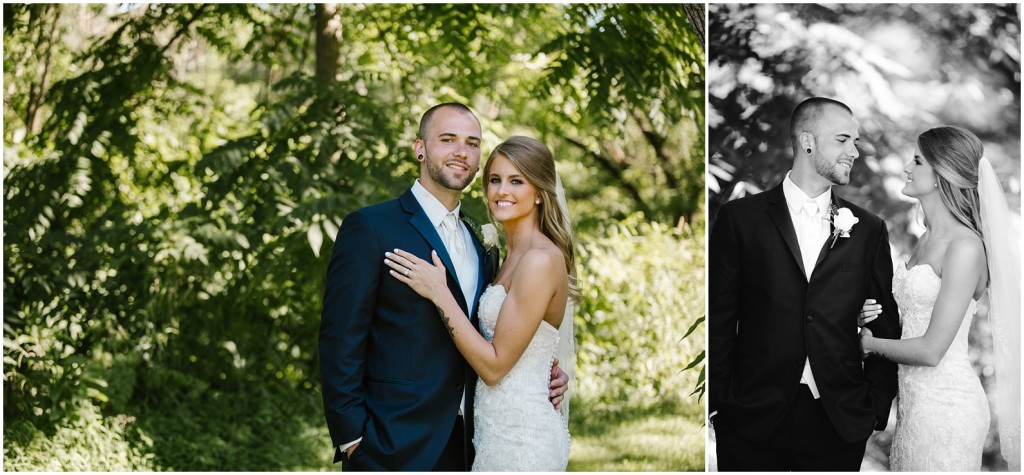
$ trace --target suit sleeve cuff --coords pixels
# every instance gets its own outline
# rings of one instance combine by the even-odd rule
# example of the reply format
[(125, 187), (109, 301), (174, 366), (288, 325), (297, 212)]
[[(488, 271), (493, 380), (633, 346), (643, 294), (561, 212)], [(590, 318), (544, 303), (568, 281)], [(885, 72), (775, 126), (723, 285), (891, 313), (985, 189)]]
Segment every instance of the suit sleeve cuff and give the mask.
[(359, 438), (355, 440), (345, 444), (341, 445), (338, 447), (341, 451), (345, 452), (346, 451), (351, 447), (361, 442), (363, 437), (359, 437)]

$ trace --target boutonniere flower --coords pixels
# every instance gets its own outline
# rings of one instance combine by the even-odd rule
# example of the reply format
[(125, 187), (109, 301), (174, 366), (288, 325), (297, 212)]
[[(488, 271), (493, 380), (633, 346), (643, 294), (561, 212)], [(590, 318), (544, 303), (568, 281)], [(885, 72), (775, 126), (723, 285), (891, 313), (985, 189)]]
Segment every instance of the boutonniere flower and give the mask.
[(489, 223), (482, 225), (469, 218), (464, 218), (464, 221), (473, 232), (479, 241), (484, 245), (485, 249), (496, 248), (499, 244), (499, 237), (497, 229), (493, 224)]
[(832, 248), (839, 237), (845, 238), (849, 238), (852, 230), (853, 226), (859, 222), (859, 218), (855, 217), (852, 212), (847, 207), (838, 208), (834, 205), (830, 206), (829, 220), (834, 228), (832, 235), (832, 241), (830, 245), (830, 249)]
[(493, 224), (488, 223), (481, 226), (482, 241), (485, 247), (497, 247), (499, 243), (499, 237), (497, 229)]

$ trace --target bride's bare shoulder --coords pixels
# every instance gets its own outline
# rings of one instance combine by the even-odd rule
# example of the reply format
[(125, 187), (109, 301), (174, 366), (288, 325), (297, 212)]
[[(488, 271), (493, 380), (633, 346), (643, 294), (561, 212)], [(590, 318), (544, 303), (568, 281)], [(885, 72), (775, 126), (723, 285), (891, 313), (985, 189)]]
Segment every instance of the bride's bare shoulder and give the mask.
[(943, 268), (957, 271), (961, 271), (975, 268), (982, 270), (987, 268), (984, 244), (981, 237), (971, 232), (963, 232), (957, 234), (951, 239), (945, 252), (944, 259)]

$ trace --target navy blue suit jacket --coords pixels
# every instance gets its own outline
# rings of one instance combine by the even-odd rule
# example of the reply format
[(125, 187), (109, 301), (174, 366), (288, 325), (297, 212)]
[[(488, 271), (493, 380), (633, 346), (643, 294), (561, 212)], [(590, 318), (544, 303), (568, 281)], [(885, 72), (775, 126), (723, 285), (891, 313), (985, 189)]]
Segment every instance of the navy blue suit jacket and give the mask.
[(856, 317), (866, 297), (876, 299), (883, 307), (882, 315), (868, 325), (876, 337), (895, 339), (901, 337), (897, 306), (891, 291), (893, 271), (886, 226), (880, 218), (833, 195), (833, 206), (849, 208), (859, 220), (847, 238), (838, 238), (833, 245), (831, 235), (823, 245), (809, 281), (805, 275), (796, 233), (781, 185), (771, 190), (727, 203), (720, 208), (709, 237), (709, 409), (735, 422), (735, 429), (750, 440), (765, 440), (776, 430), (797, 392), (805, 359), (809, 358), (823, 407), (840, 435), (849, 442), (864, 441), (874, 430), (884, 429), (897, 388), (897, 365), (874, 355), (862, 362)]
[[(325, 414), (334, 447), (363, 437), (361, 443), (344, 466), (345, 470), (431, 471), (450, 437), (463, 394), (466, 398), (467, 469), (471, 460), (473, 394), (477, 377), (457, 349), (441, 321), (435, 306), (403, 283), (390, 276), (383, 261), (385, 252), (400, 248), (428, 261), (435, 249), (449, 270), (448, 286), (467, 315), (476, 323), (476, 315), (467, 306), (442, 240), (410, 190), (397, 199), (358, 210), (345, 218), (340, 228), (327, 273), (319, 341), (320, 366)], [(485, 250), (475, 235), (473, 241), (481, 260), (476, 301), (497, 270), (497, 249)], [(336, 450), (335, 462), (342, 458), (340, 450)]]

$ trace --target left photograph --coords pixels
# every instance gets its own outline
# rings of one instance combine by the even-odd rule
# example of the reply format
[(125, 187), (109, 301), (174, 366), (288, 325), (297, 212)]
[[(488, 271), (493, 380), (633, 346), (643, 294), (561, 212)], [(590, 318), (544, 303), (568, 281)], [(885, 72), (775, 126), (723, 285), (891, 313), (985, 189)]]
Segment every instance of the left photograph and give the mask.
[(705, 471), (705, 358), (705, 4), (646, 5), (78, 4), (4, 4), (4, 469), (24, 471)]

